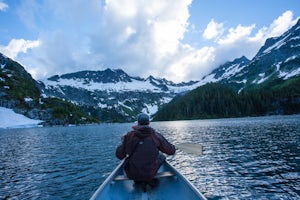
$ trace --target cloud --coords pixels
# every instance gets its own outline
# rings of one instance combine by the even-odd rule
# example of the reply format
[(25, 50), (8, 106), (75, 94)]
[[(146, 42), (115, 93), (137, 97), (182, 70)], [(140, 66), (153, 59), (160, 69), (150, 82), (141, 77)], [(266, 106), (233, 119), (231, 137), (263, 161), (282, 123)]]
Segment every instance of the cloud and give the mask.
[(177, 54), (173, 56), (168, 66), (170, 66), (163, 72), (169, 76), (167, 77), (172, 77), (172, 80), (178, 81), (187, 80), (200, 80), (201, 77), (209, 73), (215, 61), (215, 47), (204, 47), (200, 49), (196, 49), (187, 44), (181, 44)]
[(208, 25), (207, 26), (203, 34), (203, 37), (206, 39), (211, 39), (216, 38), (222, 35), (223, 35), (224, 30), (223, 23), (217, 23), (212, 19)]
[(40, 45), (40, 41), (35, 41), (20, 39), (12, 39), (8, 45), (6, 46), (4, 46), (0, 45), (0, 51), (7, 56), (13, 59), (15, 59), (18, 55), (21, 52), (26, 53), (28, 49), (30, 49), (38, 47)]
[[(176, 54), (181, 39), (183, 39), (188, 23), (187, 23), (189, 16), (188, 7), (192, 2), (189, 0), (181, 0), (174, 4), (172, 0), (164, 1), (157, 0), (151, 1), (132, 1), (130, 3), (122, 1), (106, 1), (106, 5), (103, 17), (103, 22), (92, 41), (97, 41), (91, 47), (92, 52), (104, 52), (108, 50), (110, 58), (105, 57), (104, 64), (113, 64), (124, 63), (128, 68), (129, 72), (134, 72), (138, 71), (147, 73), (148, 69), (155, 71), (161, 71), (161, 69), (167, 67), (163, 64), (168, 62), (169, 57)], [(127, 33), (130, 29), (130, 34)], [(104, 33), (102, 30), (106, 30)]]
[(291, 27), (296, 24), (297, 20), (293, 20), (293, 12), (291, 11), (286, 11), (279, 17), (275, 20), (273, 22), (270, 26), (267, 31), (267, 37), (274, 37), (278, 36), (282, 34), (286, 31)]
[(185, 34), (188, 30), (190, 13), (189, 8), (193, 0), (177, 0), (175, 4), (173, 0), (157, 0), (147, 1), (133, 0), (129, 1), (119, 0), (76, 0), (70, 1), (52, 0), (38, 1), (24, 0), (18, 9), (18, 13), (29, 30), (34, 29), (38, 34), (37, 40), (12, 40), (7, 47), (1, 45), (1, 51), (5, 51), (7, 56), (14, 57), (20, 61), (35, 78), (40, 79), (59, 74), (83, 70), (101, 70), (108, 67), (115, 68), (121, 68), (131, 75), (145, 77), (151, 75), (163, 77), (176, 82), (194, 80), (198, 80), (215, 68), (226, 61), (245, 55), (249, 58), (253, 57), (258, 50), (263, 44), (267, 37), (280, 35), (294, 24), (292, 11), (285, 12), (268, 27), (259, 28), (254, 24), (247, 26), (240, 24), (235, 27), (224, 28), (223, 22), (217, 22), (212, 19), (207, 26), (203, 34), (203, 39), (212, 40), (212, 45), (197, 48), (183, 42)]
[(235, 59), (242, 56), (246, 56), (250, 59), (252, 59), (258, 51), (264, 44), (266, 40), (271, 37), (277, 37), (281, 35), (293, 26), (297, 21), (297, 19), (293, 20), (293, 12), (287, 11), (280, 16), (272, 22), (272, 24), (268, 27), (265, 26), (260, 28), (255, 32), (256, 26), (257, 25), (253, 24), (248, 26), (244, 26), (240, 24), (236, 27), (232, 27), (225, 31), (223, 35), (219, 37), (216, 41), (215, 53), (216, 61), (215, 59), (216, 66), (226, 61)]
[(295, 25), (298, 19), (293, 19), (293, 12), (288, 10), (289, 11), (284, 12), (283, 14), (273, 21), (271, 25), (269, 27), (265, 27), (265, 26), (258, 30), (255, 36), (249, 38), (249, 41), (254, 42), (256, 42), (262, 45), (267, 38), (273, 37), (277, 37), (281, 35), (293, 26)]
[[(39, 29), (40, 33), (39, 39), (43, 43), (37, 48), (32, 50), (29, 58), (23, 58), (22, 63), (39, 66), (39, 72), (48, 71), (44, 74), (64, 73), (72, 71), (87, 69), (102, 69), (107, 67), (118, 68), (122, 68), (130, 74), (134, 75), (147, 76), (151, 74), (159, 76), (165, 76), (171, 62), (177, 56), (180, 46), (188, 25), (189, 12), (188, 8), (192, 0), (178, 0), (175, 5), (172, 0), (162, 1), (158, 0), (148, 1), (143, 1), (135, 0), (128, 2), (121, 0), (105, 1), (105, 4), (99, 5), (99, 1), (82, 1), (78, 0), (71, 3), (64, 3), (59, 0), (53, 0), (51, 1), (44, 1), (45, 5), (38, 5), (31, 1), (23, 1), (25, 2), (20, 9), (19, 13), (25, 12), (25, 8), (32, 7), (30, 8), (44, 7), (37, 12), (34, 8), (26, 22), (28, 28), (38, 26), (38, 20), (43, 21), (47, 24), (40, 25)], [(48, 15), (47, 21), (44, 21), (41, 16)], [(67, 7), (69, 12), (65, 12)], [(72, 9), (68, 7), (71, 5)]]
[(245, 26), (239, 25), (235, 28), (230, 28), (227, 35), (223, 38), (220, 38), (217, 43), (220, 45), (224, 45), (233, 44), (241, 40), (243, 40), (249, 37), (250, 37), (251, 34), (253, 29), (255, 28), (255, 26), (254, 24), (250, 26)]
[(7, 4), (2, 1), (0, 1), (0, 11), (6, 11), (9, 7)]

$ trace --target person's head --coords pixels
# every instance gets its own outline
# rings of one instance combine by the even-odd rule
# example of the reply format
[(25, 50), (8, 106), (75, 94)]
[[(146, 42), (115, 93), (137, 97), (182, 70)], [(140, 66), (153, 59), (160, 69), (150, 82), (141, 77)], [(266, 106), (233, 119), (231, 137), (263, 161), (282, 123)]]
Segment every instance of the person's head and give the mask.
[(138, 125), (149, 125), (150, 121), (149, 116), (148, 115), (144, 113), (140, 113), (137, 117)]

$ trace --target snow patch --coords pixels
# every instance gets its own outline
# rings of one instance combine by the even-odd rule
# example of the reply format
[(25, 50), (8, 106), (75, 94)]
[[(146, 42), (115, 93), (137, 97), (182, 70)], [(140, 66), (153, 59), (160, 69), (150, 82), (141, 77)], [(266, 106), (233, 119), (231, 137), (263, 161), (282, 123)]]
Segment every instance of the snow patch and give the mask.
[(151, 115), (155, 114), (158, 110), (158, 106), (156, 105), (146, 104), (145, 106), (147, 107), (143, 109), (142, 112), (146, 113), (151, 116)]
[(164, 104), (168, 103), (173, 99), (169, 97), (165, 97), (160, 101)]
[(291, 60), (293, 60), (297, 58), (297, 56), (295, 55), (293, 56), (292, 56), (288, 58), (284, 61), (285, 63)]
[[(58, 90), (63, 86), (68, 86), (76, 88), (81, 88), (92, 92), (97, 91), (117, 92), (124, 91), (122, 92), (130, 91), (134, 91), (145, 92), (150, 91), (155, 93), (159, 93), (163, 92), (166, 93), (166, 91), (164, 91), (160, 88), (154, 85), (150, 82), (150, 78), (149, 78), (145, 80), (138, 80), (134, 79), (130, 82), (105, 83), (94, 82), (92, 81), (88, 82), (84, 79), (63, 79), (61, 78), (56, 81), (46, 80), (41, 81), (45, 84), (46, 88), (57, 88)], [(200, 83), (197, 83), (199, 84), (194, 84), (191, 86), (185, 85), (187, 86), (177, 86), (167, 85), (169, 92), (178, 93), (182, 93), (180, 92), (191, 90), (196, 88), (204, 84)], [(152, 79), (152, 81), (158, 85), (162, 84), (159, 81)]]
[(294, 76), (296, 76), (300, 75), (300, 68), (297, 69), (288, 73), (284, 72), (280, 73), (280, 76), (285, 78), (283, 79), (285, 80)]
[(261, 79), (257, 81), (257, 84), (260, 84), (267, 80), (269, 77), (263, 77), (265, 78), (261, 78)]
[(119, 101), (118, 104), (132, 111), (133, 109), (130, 107), (126, 105), (122, 102)]
[(280, 68), (281, 62), (280, 62), (276, 64), (276, 70), (279, 71), (280, 71)]
[(234, 65), (233, 65), (228, 68), (227, 69), (223, 75), (222, 78), (229, 78), (234, 75), (238, 73), (244, 68), (247, 66), (245, 65), (241, 67), (240, 68), (240, 64), (236, 64)]
[(265, 73), (260, 73), (259, 76), (259, 78), (254, 80), (254, 81), (251, 82), (255, 84), (260, 84), (267, 80), (269, 77), (270, 76), (265, 77)]
[[(94, 90), (103, 91), (109, 91), (113, 92), (124, 91), (146, 91), (150, 90), (154, 91), (155, 89), (157, 90), (157, 87), (153, 86), (149, 81), (143, 81), (133, 80), (132, 82), (128, 82), (108, 83), (97, 83), (92, 81), (88, 84), (85, 83), (87, 82), (83, 80), (65, 79), (60, 79), (56, 82), (47, 80), (45, 81), (44, 82), (47, 87), (55, 87), (59, 88), (59, 86), (68, 86), (85, 89), (89, 91), (96, 91)], [(157, 91), (161, 92), (161, 90)]]
[(285, 44), (286, 44), (285, 40), (291, 35), (289, 33), (288, 35), (279, 41), (277, 42), (273, 45), (263, 51), (264, 55), (265, 54), (269, 53), (272, 49), (278, 49)]
[(295, 48), (300, 47), (300, 43), (299, 45), (291, 45), (291, 48)]
[(40, 123), (44, 121), (39, 120), (35, 120), (28, 118), (23, 115), (15, 113), (12, 109), (4, 108), (5, 107), (0, 107), (0, 119), (1, 117), (0, 124), (0, 128), (5, 128), (3, 129), (10, 128), (21, 128), (38, 127), (39, 122)]
[(25, 102), (29, 102), (33, 101), (33, 99), (29, 97), (25, 97), (24, 100)]
[(292, 38), (291, 37), (290, 42), (292, 40), (296, 40), (300, 39), (300, 36), (296, 36)]
[(98, 107), (101, 108), (107, 108), (109, 106), (106, 104), (98, 103)]
[(248, 79), (244, 79), (241, 81), (236, 81), (236, 83), (240, 84), (241, 83), (246, 84), (247, 80)]

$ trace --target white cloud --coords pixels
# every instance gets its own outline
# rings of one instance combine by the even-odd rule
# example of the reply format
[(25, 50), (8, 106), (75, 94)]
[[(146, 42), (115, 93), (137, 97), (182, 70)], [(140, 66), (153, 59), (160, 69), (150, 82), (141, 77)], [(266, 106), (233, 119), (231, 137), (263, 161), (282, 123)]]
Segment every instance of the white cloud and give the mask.
[[(113, 36), (118, 39), (113, 43), (120, 46), (128, 45), (132, 51), (132, 56), (137, 56), (141, 58), (145, 53), (154, 56), (158, 60), (176, 52), (179, 42), (183, 37), (187, 27), (187, 21), (189, 16), (188, 7), (192, 1), (188, 0), (181, 0), (175, 3), (172, 0), (164, 1), (157, 0), (140, 2), (139, 0), (127, 2), (121, 0), (117, 1), (107, 1), (105, 12), (105, 23), (103, 28), (110, 29), (109, 32), (113, 32)], [(135, 34), (125, 38), (128, 40), (123, 40), (126, 30), (129, 25)]]
[(215, 47), (204, 47), (200, 49), (196, 49), (187, 44), (180, 46), (179, 50), (175, 56), (173, 56), (168, 68), (164, 72), (168, 77), (172, 77), (172, 81), (180, 81), (189, 79), (198, 80), (203, 76), (210, 72), (212, 66), (213, 66), (215, 59)]
[(6, 11), (9, 7), (7, 4), (1, 1), (0, 2), (0, 11)]
[(225, 30), (223, 35), (218, 37), (216, 41), (216, 46), (215, 54), (216, 60), (215, 59), (216, 67), (226, 61), (235, 59), (244, 55), (250, 59), (252, 59), (268, 38), (273, 37), (277, 37), (281, 35), (294, 25), (297, 21), (297, 19), (293, 20), (293, 13), (290, 11), (285, 11), (282, 15), (275, 19), (269, 27), (263, 27), (254, 32), (255, 28), (257, 28), (255, 24), (248, 26), (244, 26), (240, 24), (236, 28), (230, 27), (227, 32)]
[(294, 25), (295, 25), (298, 19), (293, 19), (293, 12), (288, 10), (288, 11), (285, 12), (280, 16), (272, 22), (272, 23), (269, 27), (265, 27), (265, 26), (258, 30), (255, 36), (249, 38), (249, 41), (256, 42), (257, 42), (262, 45), (267, 38), (273, 37), (277, 37), (281, 35), (289, 29)]
[(21, 52), (26, 53), (28, 49), (30, 49), (38, 47), (40, 45), (40, 41), (35, 41), (20, 39), (12, 39), (8, 45), (6, 46), (1, 46), (0, 44), (0, 52), (1, 52), (7, 56), (13, 59), (15, 59), (18, 55)]
[[(43, 15), (43, 12), (49, 15), (46, 24), (42, 25), (48, 29), (40, 27), (41, 34), (39, 39), (43, 44), (31, 52), (30, 58), (22, 58), (24, 64), (38, 66), (40, 73), (36, 73), (42, 75), (41, 71), (47, 71), (47, 75), (58, 73), (64, 73), (72, 71), (81, 70), (85, 68), (94, 69), (100, 69), (108, 67), (117, 68), (122, 68), (130, 74), (143, 76), (148, 75), (152, 72), (156, 75), (165, 75), (165, 72), (169, 66), (170, 60), (176, 59), (180, 46), (188, 25), (189, 12), (188, 8), (192, 0), (178, 0), (175, 5), (173, 0), (162, 1), (158, 0), (148, 1), (144, 1), (134, 0), (129, 2), (121, 0), (106, 1), (104, 7), (99, 6), (99, 1), (76, 1), (72, 4), (68, 3), (63, 3), (59, 0), (53, 0), (51, 1), (45, 1), (47, 6), (33, 5), (31, 0), (29, 4), (22, 5), (22, 8), (27, 8), (46, 7), (50, 10), (43, 9), (38, 12), (33, 9), (34, 13), (30, 14), (31, 18), (25, 23), (30, 27), (37, 26), (37, 18), (38, 14)], [(51, 21), (62, 23), (56, 29), (50, 30), (54, 27)], [(78, 17), (78, 13), (89, 13), (82, 16)], [(68, 12), (63, 12), (70, 4), (72, 8), (68, 8)]]
[(220, 37), (223, 34), (224, 30), (223, 23), (217, 23), (212, 19), (207, 26), (203, 34), (203, 37), (206, 39), (211, 39)]
[(238, 41), (243, 40), (249, 37), (250, 37), (251, 34), (253, 29), (255, 28), (255, 26), (254, 24), (250, 26), (245, 27), (247, 26), (238, 25), (236, 28), (230, 28), (228, 32), (229, 32), (224, 38), (220, 38), (218, 41), (218, 44), (221, 45), (226, 45), (236, 43)]
[[(239, 25), (226, 29), (222, 23), (211, 20), (203, 34), (204, 39), (213, 39), (213, 45), (196, 48), (182, 42), (189, 25), (189, 10), (192, 0), (177, 0), (175, 4), (173, 0), (155, 0), (147, 1), (133, 0), (129, 1), (119, 0), (92, 0), (88, 1), (82, 0), (65, 1), (57, 0), (34, 1), (24, 0), (18, 10), (19, 16), (25, 19), (24, 23), (29, 29), (33, 27), (39, 34), (39, 38), (35, 41), (18, 40), (13, 41), (6, 47), (1, 46), (1, 51), (8, 56), (17, 58), (35, 78), (44, 78), (53, 75), (89, 69), (94, 70), (101, 70), (108, 67), (115, 68), (121, 68), (131, 75), (147, 76), (151, 75), (168, 78), (173, 81), (179, 81), (198, 80), (220, 64), (226, 61), (245, 55), (249, 58), (254, 55), (269, 36), (275, 36), (281, 34), (293, 25), (293, 13), (289, 11), (285, 12), (268, 27), (259, 28), (254, 24), (249, 26)], [(17, 57), (19, 52), (27, 52), (21, 56)], [(192, 29), (197, 29), (196, 25), (191, 25)], [(29, 47), (31, 51), (26, 51)]]
[(284, 13), (279, 17), (275, 20), (273, 22), (270, 26), (268, 30), (267, 38), (268, 37), (274, 37), (279, 36), (282, 34), (294, 25), (296, 25), (295, 24), (297, 20), (293, 20), (293, 12), (291, 11), (287, 11)]

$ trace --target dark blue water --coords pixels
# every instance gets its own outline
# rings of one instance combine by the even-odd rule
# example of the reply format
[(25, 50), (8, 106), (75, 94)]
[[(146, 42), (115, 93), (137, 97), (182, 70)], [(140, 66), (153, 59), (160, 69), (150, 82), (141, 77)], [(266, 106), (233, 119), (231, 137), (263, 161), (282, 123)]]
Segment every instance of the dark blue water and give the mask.
[[(285, 116), (231, 119), (184, 121), (152, 123), (151, 125), (163, 134), (173, 143), (188, 142), (203, 144), (205, 152), (204, 156), (197, 156), (178, 151), (175, 156), (168, 157), (169, 161), (182, 173), (209, 199), (300, 199), (300, 115)], [(116, 166), (119, 162), (114, 156), (114, 150), (120, 141), (120, 137), (129, 130), (132, 124), (106, 124), (91, 126), (20, 129), (0, 130), (0, 199), (88, 199)]]

